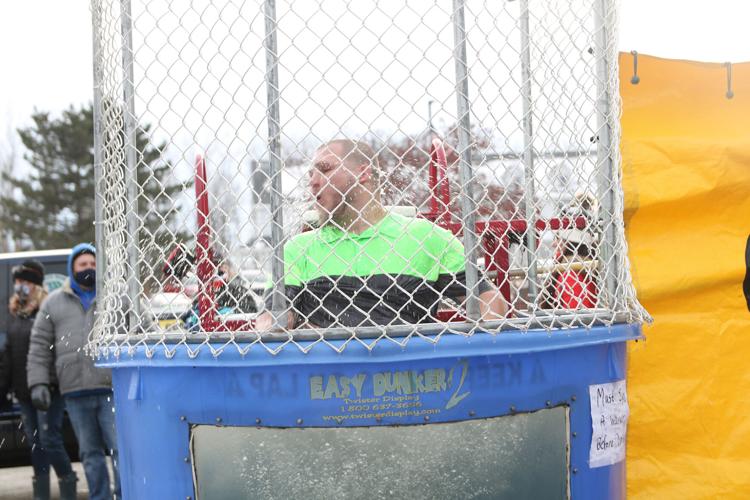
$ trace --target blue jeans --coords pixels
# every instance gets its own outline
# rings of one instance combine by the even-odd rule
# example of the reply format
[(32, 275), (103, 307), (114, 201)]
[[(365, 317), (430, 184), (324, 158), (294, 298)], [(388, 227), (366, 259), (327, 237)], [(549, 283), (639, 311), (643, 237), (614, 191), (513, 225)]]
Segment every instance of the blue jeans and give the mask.
[(110, 393), (65, 397), (65, 404), (75, 433), (79, 443), (80, 457), (84, 470), (89, 491), (89, 500), (108, 500), (112, 498), (110, 490), (109, 474), (106, 464), (106, 450), (110, 450), (113, 464), (114, 476), (114, 492), (115, 498), (121, 498), (120, 484), (118, 470), (118, 462), (113, 395)]
[(58, 478), (68, 476), (73, 472), (70, 459), (64, 447), (62, 431), (64, 410), (63, 397), (53, 388), (51, 404), (47, 412), (37, 411), (29, 401), (19, 401), (24, 431), (31, 448), (31, 459), (35, 477), (49, 475), (51, 464)]

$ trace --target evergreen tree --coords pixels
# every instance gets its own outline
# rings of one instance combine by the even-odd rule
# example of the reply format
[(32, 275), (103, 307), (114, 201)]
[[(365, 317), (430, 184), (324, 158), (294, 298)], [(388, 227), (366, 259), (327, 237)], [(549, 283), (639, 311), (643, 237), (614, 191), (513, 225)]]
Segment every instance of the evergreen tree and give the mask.
[(93, 165), (93, 125), (91, 107), (78, 111), (71, 109), (65, 111), (60, 119), (52, 120), (47, 112), (35, 112), (32, 116), (33, 125), (26, 129), (18, 130), (21, 141), (27, 152), (24, 156), (32, 168), (27, 178), (3, 174), (11, 191), (0, 194), (3, 227), (27, 248), (44, 249), (69, 247), (76, 242), (93, 241), (94, 206), (93, 201), (94, 186)]
[[(94, 167), (93, 108), (90, 104), (79, 109), (69, 108), (58, 118), (52, 118), (48, 112), (35, 112), (32, 116), (33, 125), (18, 132), (27, 152), (24, 157), (32, 168), (26, 177), (18, 177), (2, 174), (12, 190), (0, 194), (0, 224), (28, 249), (66, 248), (83, 241), (94, 241), (94, 194), (95, 190)], [(167, 143), (153, 144), (150, 137), (150, 125), (138, 126), (136, 132), (138, 195), (138, 213), (142, 221), (139, 242), (142, 252), (151, 254), (158, 245), (170, 245), (176, 238), (184, 238), (185, 234), (175, 234), (174, 219), (179, 207), (173, 207), (173, 200), (192, 183), (179, 183), (169, 176), (173, 165), (161, 156)], [(141, 273), (151, 271), (142, 268)]]

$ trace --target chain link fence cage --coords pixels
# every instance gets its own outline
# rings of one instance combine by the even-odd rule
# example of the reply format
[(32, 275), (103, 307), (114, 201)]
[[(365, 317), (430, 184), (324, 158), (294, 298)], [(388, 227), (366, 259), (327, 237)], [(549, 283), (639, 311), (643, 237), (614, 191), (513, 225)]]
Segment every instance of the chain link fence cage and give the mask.
[(300, 1), (211, 1), (177, 2), (92, 0), (94, 44), (98, 315), (89, 346), (100, 353), (119, 355), (144, 345), (148, 354), (160, 347), (170, 356), (183, 343), (192, 354), (205, 347), (217, 354), (229, 347), (245, 352), (256, 346), (274, 354), (293, 346), (306, 352), (321, 343), (342, 352), (352, 342), (371, 348), (379, 342), (439, 341), (442, 336), (534, 329), (562, 329), (649, 321), (631, 283), (623, 221), (615, 1), (607, 0)]

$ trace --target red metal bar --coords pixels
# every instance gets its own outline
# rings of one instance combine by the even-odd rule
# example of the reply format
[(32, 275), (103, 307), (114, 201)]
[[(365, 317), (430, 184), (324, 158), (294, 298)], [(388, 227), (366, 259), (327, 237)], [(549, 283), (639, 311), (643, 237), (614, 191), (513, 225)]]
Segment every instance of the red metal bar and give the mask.
[(437, 167), (437, 189), (441, 204), (440, 211), (436, 221), (438, 225), (445, 227), (451, 224), (450, 201), (450, 187), (447, 172), (447, 161), (444, 147), (442, 141), (436, 138), (432, 142), (432, 146), (435, 152)]
[[(527, 222), (524, 220), (498, 221), (494, 221), (477, 222), (476, 227), (479, 233), (486, 232), (490, 232), (499, 236), (505, 235), (508, 231), (521, 234), (525, 232), (527, 228)], [(571, 228), (575, 227), (579, 229), (584, 229), (587, 225), (587, 221), (585, 217), (579, 217), (575, 218), (556, 218), (545, 220), (537, 220), (535, 224), (536, 230), (547, 230), (545, 229), (555, 230)]]
[(431, 215), (433, 216), (433, 220), (439, 215), (439, 204), (437, 186), (438, 182), (437, 161), (437, 149), (433, 142), (430, 147), (430, 155), (429, 176), (430, 204)]
[(202, 330), (206, 332), (215, 331), (218, 325), (213, 297), (213, 289), (212, 282), (216, 272), (211, 253), (210, 245), (211, 233), (209, 218), (209, 206), (205, 160), (199, 154), (196, 158), (195, 189), (196, 187), (197, 218), (196, 259), (197, 275), (201, 284), (198, 299), (198, 306), (199, 318)]

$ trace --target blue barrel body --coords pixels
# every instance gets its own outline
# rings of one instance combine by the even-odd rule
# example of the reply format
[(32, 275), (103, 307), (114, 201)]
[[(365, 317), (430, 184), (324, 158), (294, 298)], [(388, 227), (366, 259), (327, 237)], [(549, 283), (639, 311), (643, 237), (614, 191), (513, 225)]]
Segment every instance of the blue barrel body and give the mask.
[(638, 324), (582, 329), (475, 334), (469, 337), (445, 334), (435, 343), (412, 337), (404, 347), (384, 338), (371, 350), (352, 340), (340, 354), (325, 345), (314, 345), (306, 354), (292, 344), (272, 355), (258, 343), (242, 354), (232, 345), (197, 346), (186, 345), (168, 346), (175, 351), (168, 358), (163, 346), (152, 347), (150, 355), (141, 344), (129, 355), (100, 359), (99, 366), (112, 367), (116, 409), (120, 468), (124, 499), (196, 498), (190, 438), (193, 425), (290, 429), (430, 425), (470, 421), (560, 407), (567, 408), (567, 487), (571, 498), (625, 498), (625, 461), (597, 468), (589, 468), (592, 427), (589, 386), (626, 379), (626, 341), (642, 338)]

